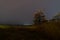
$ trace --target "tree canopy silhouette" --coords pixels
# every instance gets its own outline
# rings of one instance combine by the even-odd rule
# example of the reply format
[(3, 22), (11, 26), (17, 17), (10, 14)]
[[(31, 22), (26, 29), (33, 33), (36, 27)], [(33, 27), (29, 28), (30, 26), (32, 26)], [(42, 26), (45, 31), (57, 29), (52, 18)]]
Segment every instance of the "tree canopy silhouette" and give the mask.
[(37, 11), (39, 12), (34, 13), (34, 24), (40, 24), (46, 20), (45, 17), (44, 12), (41, 10)]

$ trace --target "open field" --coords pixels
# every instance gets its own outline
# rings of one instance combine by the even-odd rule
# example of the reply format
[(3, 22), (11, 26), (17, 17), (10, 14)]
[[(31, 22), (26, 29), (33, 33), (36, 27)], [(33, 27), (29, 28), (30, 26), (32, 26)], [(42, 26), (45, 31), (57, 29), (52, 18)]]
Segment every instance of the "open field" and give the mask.
[(14, 26), (4, 25), (0, 25), (0, 40), (59, 40), (60, 38), (60, 22), (48, 22), (44, 23), (40, 25), (28, 25), (18, 26)]
[(31, 31), (27, 28), (20, 28), (18, 29), (14, 28), (11, 28), (7, 29), (0, 29), (0, 40), (39, 40), (42, 39), (40, 40), (44, 39), (42, 37), (41, 39), (40, 32), (35, 31)]

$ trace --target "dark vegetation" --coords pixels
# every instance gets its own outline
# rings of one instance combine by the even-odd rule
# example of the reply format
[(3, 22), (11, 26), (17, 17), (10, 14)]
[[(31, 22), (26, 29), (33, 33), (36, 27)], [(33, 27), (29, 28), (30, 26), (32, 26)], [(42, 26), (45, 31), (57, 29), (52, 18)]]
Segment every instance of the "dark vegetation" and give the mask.
[[(24, 27), (19, 27), (15, 26), (17, 27), (4, 28), (5, 29), (1, 28), (0, 29), (0, 40), (59, 40), (60, 38), (60, 28), (59, 30), (60, 26), (57, 25), (60, 25), (56, 23), (58, 22), (48, 22), (44, 23), (40, 25), (36, 25), (36, 26), (32, 25), (32, 26), (32, 27), (32, 28), (29, 28), (30, 27), (31, 27), (26, 25), (25, 29)], [(37, 28), (33, 28), (33, 27), (34, 26), (35, 27), (36, 27)]]
[[(46, 34), (44, 35), (45, 34), (41, 35), (43, 33), (38, 32), (40, 31), (32, 30), (31, 32), (31, 29), (25, 28), (8, 28), (6, 29), (0, 29), (0, 40), (43, 40), (41, 39), (46, 40), (47, 40), (47, 35)], [(44, 36), (45, 36), (45, 37), (44, 38)]]

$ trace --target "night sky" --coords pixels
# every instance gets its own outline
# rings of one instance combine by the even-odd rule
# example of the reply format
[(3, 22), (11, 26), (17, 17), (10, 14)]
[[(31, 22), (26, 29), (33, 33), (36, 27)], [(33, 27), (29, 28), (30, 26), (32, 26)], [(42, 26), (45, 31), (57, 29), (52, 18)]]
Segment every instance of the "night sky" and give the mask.
[(60, 0), (0, 0), (0, 23), (5, 23), (9, 24), (7, 23), (12, 24), (18, 24), (22, 23), (23, 24), (28, 24), (32, 23), (33, 17), (33, 13), (35, 9), (38, 9), (42, 8), (46, 9), (47, 17), (49, 19), (51, 19), (53, 16), (54, 15), (58, 12), (60, 11)]

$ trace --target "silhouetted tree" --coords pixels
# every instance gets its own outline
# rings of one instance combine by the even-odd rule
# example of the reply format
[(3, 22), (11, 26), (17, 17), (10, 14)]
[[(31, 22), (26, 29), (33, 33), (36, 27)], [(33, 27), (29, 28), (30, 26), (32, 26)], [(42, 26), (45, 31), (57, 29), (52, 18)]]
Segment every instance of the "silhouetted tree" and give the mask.
[(57, 22), (60, 21), (60, 12), (55, 16), (54, 16), (52, 20), (55, 19), (53, 20)]
[(46, 19), (45, 18), (44, 11), (43, 13), (40, 9), (38, 12), (34, 14), (34, 24), (39, 24), (45, 21)]

